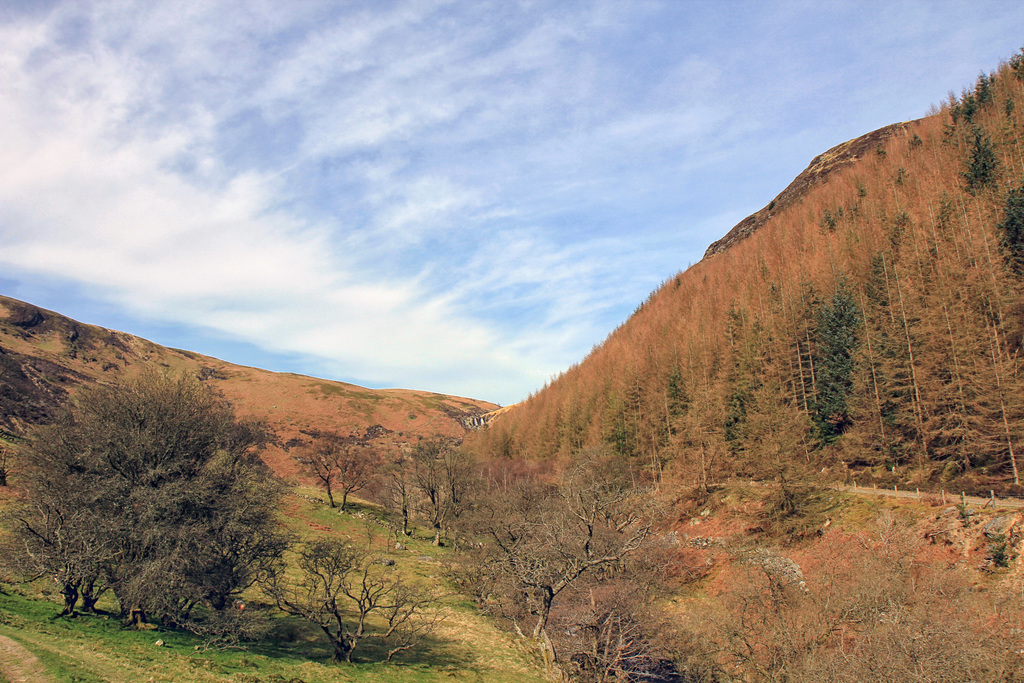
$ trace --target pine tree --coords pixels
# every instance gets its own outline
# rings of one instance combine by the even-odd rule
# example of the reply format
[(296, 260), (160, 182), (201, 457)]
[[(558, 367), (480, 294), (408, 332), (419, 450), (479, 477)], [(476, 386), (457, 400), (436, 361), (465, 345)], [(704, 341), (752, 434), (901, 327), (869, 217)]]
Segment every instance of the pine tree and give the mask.
[(970, 153), (970, 158), (967, 163), (967, 169), (962, 174), (967, 184), (967, 191), (974, 195), (982, 188), (991, 184), (995, 181), (995, 176), (998, 164), (991, 138), (983, 133), (982, 127), (974, 126), (971, 132), (972, 139)]
[(1004, 218), (998, 225), (1001, 246), (1006, 260), (1017, 273), (1024, 271), (1024, 187), (1010, 190), (1007, 196), (1004, 208)]
[(860, 314), (852, 295), (845, 283), (840, 283), (828, 304), (819, 310), (816, 332), (818, 343), (817, 382), (818, 394), (815, 406), (814, 420), (820, 437), (826, 443), (834, 442), (852, 423), (847, 398), (853, 387), (853, 354), (859, 344)]

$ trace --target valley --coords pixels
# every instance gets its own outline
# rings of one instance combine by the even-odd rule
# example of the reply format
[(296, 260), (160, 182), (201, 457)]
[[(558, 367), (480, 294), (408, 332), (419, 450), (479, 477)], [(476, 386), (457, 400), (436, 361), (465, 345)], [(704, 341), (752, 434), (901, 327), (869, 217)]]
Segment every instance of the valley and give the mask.
[[(1024, 668), (1022, 457), (1024, 448), (1024, 180), (1024, 51), (922, 119), (892, 125), (826, 151), (764, 209), (741, 222), (692, 267), (668, 278), (603, 344), (521, 403), (503, 408), (486, 401), (412, 390), (381, 390), (240, 366), (82, 323), (18, 300), (0, 297), (0, 432), (6, 486), (0, 486), (0, 655), (7, 680), (111, 680), (276, 682), (461, 680), (704, 683), (732, 681), (1018, 681)], [(37, 659), (16, 664), (21, 647)]]

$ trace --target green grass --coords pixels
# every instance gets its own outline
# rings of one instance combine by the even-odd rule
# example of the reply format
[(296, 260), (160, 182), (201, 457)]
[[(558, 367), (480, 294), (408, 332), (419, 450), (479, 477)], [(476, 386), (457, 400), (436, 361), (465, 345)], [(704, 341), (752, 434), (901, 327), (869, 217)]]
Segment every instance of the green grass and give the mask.
[[(82, 615), (72, 619), (55, 617), (61, 607), (52, 587), (41, 582), (0, 594), (0, 633), (19, 642), (38, 657), (53, 679), (60, 682), (141, 681), (185, 683), (283, 683), (297, 678), (307, 683), (349, 682), (356, 683), (424, 683), (446, 681), (472, 681), (502, 683), (538, 682), (546, 680), (526, 643), (498, 630), (463, 597), (449, 593), (443, 603), (446, 620), (432, 638), (415, 650), (397, 655), (392, 664), (372, 660), (384, 658), (379, 645), (369, 640), (360, 643), (356, 664), (333, 664), (330, 645), (318, 629), (294, 617), (274, 613), (271, 636), (242, 650), (204, 651), (202, 639), (183, 631), (127, 629), (113, 616)], [(397, 569), (410, 579), (445, 587), (440, 562), (449, 550), (432, 546), (424, 529), (413, 538), (401, 538), (409, 550), (395, 551), (393, 537), (383, 524), (387, 517), (379, 508), (356, 501), (346, 514), (301, 497), (285, 497), (286, 525), (303, 540), (322, 534), (335, 534), (365, 543), (368, 519), (376, 548), (395, 559)], [(299, 489), (302, 494), (318, 496), (316, 489)], [(262, 598), (253, 592), (252, 605)]]

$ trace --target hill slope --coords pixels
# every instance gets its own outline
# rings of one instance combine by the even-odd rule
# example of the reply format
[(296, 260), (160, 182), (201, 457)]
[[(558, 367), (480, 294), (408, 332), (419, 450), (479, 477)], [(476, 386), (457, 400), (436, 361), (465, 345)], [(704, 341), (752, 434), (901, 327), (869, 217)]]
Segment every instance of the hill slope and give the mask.
[(264, 458), (281, 475), (295, 474), (297, 466), (289, 451), (322, 430), (373, 437), (381, 443), (402, 443), (424, 436), (442, 435), (461, 438), (470, 418), (497, 408), (492, 403), (433, 393), (398, 389), (372, 390), (345, 383), (245, 367), (182, 350), (170, 349), (131, 335), (77, 322), (58, 314), (15, 299), (0, 296), (0, 428), (10, 436), (21, 436), (30, 425), (47, 421), (77, 388), (90, 383), (107, 381), (123, 373), (137, 372), (143, 367), (159, 367), (196, 374), (232, 403), (240, 417), (254, 417), (266, 422), (275, 437)]
[(705, 259), (724, 251), (750, 235), (767, 222), (774, 215), (801, 200), (815, 187), (824, 182), (832, 175), (861, 158), (866, 154), (874, 152), (890, 137), (904, 132), (913, 122), (892, 124), (836, 146), (815, 157), (806, 168), (780, 193), (767, 205), (757, 212), (743, 219), (724, 236), (710, 245), (704, 254)]
[(567, 463), (588, 447), (608, 449), (653, 476), (700, 488), (726, 477), (791, 478), (825, 470), (829, 477), (914, 483), (926, 487), (955, 484), (968, 490), (1020, 492), (1019, 458), (1024, 445), (1024, 379), (1019, 360), (1024, 334), (1024, 189), (1024, 161), (1020, 140), (1024, 124), (1024, 56), (1018, 55), (995, 74), (982, 76), (975, 87), (927, 118), (886, 128), (825, 153), (767, 208), (744, 221), (712, 248), (701, 262), (671, 278), (596, 350), (530, 399), (500, 417), (473, 442), (480, 451)]

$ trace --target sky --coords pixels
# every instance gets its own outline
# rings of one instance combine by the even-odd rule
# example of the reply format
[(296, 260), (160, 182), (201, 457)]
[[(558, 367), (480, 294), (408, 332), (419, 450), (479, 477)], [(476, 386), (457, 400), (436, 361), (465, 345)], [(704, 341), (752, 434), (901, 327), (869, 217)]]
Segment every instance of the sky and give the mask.
[(96, 1), (0, 1), (0, 292), (84, 321), (245, 365), (352, 382), (374, 388), (403, 386), (513, 404), (586, 356), (662, 282), (699, 260), (707, 246), (782, 190), (817, 153), (886, 124), (920, 117), (1024, 46), (1024, 3), (980, 1), (808, 2), (648, 0)]

